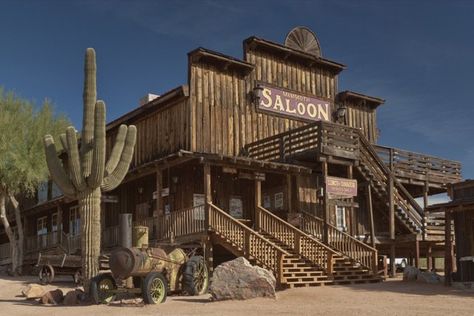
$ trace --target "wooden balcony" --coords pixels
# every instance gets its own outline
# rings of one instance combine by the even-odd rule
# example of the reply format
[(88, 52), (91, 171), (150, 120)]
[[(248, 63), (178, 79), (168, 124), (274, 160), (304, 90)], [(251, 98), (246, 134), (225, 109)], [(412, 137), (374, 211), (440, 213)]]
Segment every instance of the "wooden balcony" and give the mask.
[(339, 159), (357, 160), (359, 155), (359, 139), (358, 130), (346, 126), (325, 122), (319, 121), (270, 137), (248, 144), (244, 148), (244, 154), (253, 159), (284, 162), (294, 158), (300, 159), (305, 158), (313, 159), (327, 157)]
[(444, 192), (447, 183), (455, 183), (461, 181), (461, 163), (456, 161), (448, 160), (432, 156), (385, 146), (373, 145), (378, 155), (383, 161), (392, 171), (401, 183), (423, 186), (427, 183), (430, 188), (442, 188)]

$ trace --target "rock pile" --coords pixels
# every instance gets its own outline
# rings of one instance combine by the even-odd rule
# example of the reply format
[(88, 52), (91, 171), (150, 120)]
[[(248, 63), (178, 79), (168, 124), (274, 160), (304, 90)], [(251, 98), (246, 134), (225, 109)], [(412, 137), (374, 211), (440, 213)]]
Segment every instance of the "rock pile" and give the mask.
[(22, 295), (28, 300), (38, 300), (40, 304), (53, 305), (58, 305), (73, 306), (82, 304), (86, 302), (86, 296), (84, 292), (80, 289), (71, 290), (64, 295), (62, 289), (48, 290), (41, 285), (35, 284), (30, 284), (22, 289)]
[(437, 274), (437, 273), (429, 271), (420, 271), (417, 267), (408, 266), (404, 269), (403, 276), (403, 280), (406, 281), (415, 281), (432, 284), (437, 284), (444, 283), (444, 277)]

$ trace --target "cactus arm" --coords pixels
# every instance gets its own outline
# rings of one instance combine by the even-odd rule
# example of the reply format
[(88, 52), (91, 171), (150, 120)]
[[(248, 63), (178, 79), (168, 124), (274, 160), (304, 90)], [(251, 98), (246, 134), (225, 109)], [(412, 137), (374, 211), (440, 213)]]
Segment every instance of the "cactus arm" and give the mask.
[(76, 129), (71, 126), (66, 129), (67, 150), (69, 159), (68, 161), (69, 173), (72, 183), (78, 191), (82, 191), (86, 188), (86, 184), (83, 177), (82, 177), (80, 161), (77, 143)]
[(103, 192), (109, 191), (114, 189), (121, 183), (128, 171), (130, 163), (132, 159), (136, 140), (136, 128), (133, 124), (128, 127), (127, 135), (125, 140), (125, 144), (123, 150), (121, 154), (120, 160), (117, 165), (113, 172), (106, 177), (103, 182), (101, 187)]
[(75, 196), (75, 189), (73, 185), (69, 179), (57, 155), (56, 147), (54, 143), (53, 137), (50, 135), (46, 135), (44, 138), (44, 142), (46, 158), (48, 168), (53, 179), (58, 186), (66, 196), (74, 198)]
[(105, 173), (106, 176), (112, 173), (115, 168), (116, 168), (121, 156), (125, 142), (126, 134), (127, 136), (127, 131), (128, 129), (126, 125), (122, 124), (119, 128), (115, 141), (115, 143), (112, 150), (108, 161), (106, 166)]
[(58, 136), (60, 136), (60, 140), (64, 150), (66, 151), (68, 150), (67, 141), (66, 135), (67, 134), (63, 133)]
[(105, 121), (105, 103), (102, 101), (98, 101), (95, 106), (94, 131), (94, 143), (92, 164), (91, 175), (87, 179), (88, 186), (91, 188), (95, 188), (101, 186), (104, 175), (105, 163), (106, 132)]
[(84, 69), (85, 73), (83, 97), (84, 106), (83, 119), (83, 125), (80, 154), (81, 156), (82, 169), (83, 177), (86, 179), (91, 174), (92, 154), (92, 145), (94, 133), (94, 109), (96, 101), (96, 61), (94, 49), (90, 48), (86, 49), (85, 63), (85, 67)]

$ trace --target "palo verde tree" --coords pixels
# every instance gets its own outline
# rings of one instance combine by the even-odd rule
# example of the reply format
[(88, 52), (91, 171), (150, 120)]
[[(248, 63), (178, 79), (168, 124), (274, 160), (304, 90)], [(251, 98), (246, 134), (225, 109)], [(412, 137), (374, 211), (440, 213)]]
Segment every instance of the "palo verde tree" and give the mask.
[[(23, 247), (24, 243), (23, 228), (21, 217), (21, 207), (18, 196), (32, 199), (41, 183), (48, 180), (48, 174), (42, 142), (43, 135), (47, 133), (58, 135), (69, 123), (65, 116), (55, 116), (49, 102), (45, 101), (41, 107), (37, 109), (32, 103), (17, 96), (12, 92), (5, 92), (0, 87), (0, 218), (10, 243), (12, 264), (12, 270), (13, 274), (22, 273), (21, 268), (23, 261)], [(7, 213), (7, 209), (13, 211)]]
[(82, 270), (84, 281), (84, 288), (88, 293), (90, 279), (98, 274), (101, 239), (100, 208), (101, 192), (113, 190), (120, 184), (128, 171), (133, 154), (136, 138), (136, 127), (132, 125), (128, 126), (124, 125), (120, 126), (108, 161), (106, 163), (106, 141), (105, 102), (96, 99), (96, 62), (94, 49), (87, 48), (85, 58), (85, 74), (83, 100), (84, 105), (83, 114), (83, 128), (79, 147), (75, 128), (71, 125), (66, 129), (66, 133), (61, 135), (61, 142), (67, 153), (66, 161), (59, 160), (57, 148), (51, 135), (45, 135), (44, 140), (47, 162), (52, 178), (65, 195), (78, 200), (81, 219)]

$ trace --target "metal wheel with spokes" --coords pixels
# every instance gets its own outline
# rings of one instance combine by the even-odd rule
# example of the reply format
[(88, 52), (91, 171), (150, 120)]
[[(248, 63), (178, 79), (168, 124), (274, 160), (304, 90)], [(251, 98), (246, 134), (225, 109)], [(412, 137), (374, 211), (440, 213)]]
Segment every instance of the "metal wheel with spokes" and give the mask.
[(114, 292), (117, 288), (115, 280), (110, 274), (101, 274), (91, 279), (90, 285), (90, 294), (94, 303), (97, 304), (105, 304), (109, 303), (114, 300), (115, 296), (115, 292)]
[(207, 293), (208, 288), (209, 284), (209, 274), (207, 266), (205, 261), (202, 256), (192, 256), (186, 263), (184, 267), (183, 276), (183, 289), (190, 295), (201, 295)]
[(39, 279), (40, 283), (45, 284), (49, 284), (53, 282), (55, 274), (54, 269), (51, 265), (47, 264), (41, 267), (39, 273)]
[(142, 286), (142, 294), (145, 304), (159, 304), (165, 302), (166, 300), (168, 288), (168, 283), (165, 277), (161, 273), (157, 272), (150, 272), (143, 281)]

